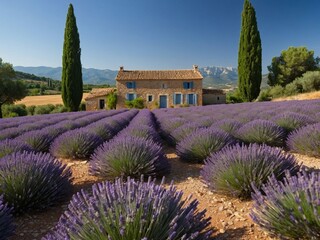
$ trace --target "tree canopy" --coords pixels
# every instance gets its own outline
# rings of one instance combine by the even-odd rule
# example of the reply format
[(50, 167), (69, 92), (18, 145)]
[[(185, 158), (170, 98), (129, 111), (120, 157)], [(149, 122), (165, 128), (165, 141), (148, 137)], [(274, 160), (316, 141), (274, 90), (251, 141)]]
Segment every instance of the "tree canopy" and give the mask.
[(80, 42), (79, 35), (73, 8), (72, 3), (69, 6), (66, 22), (64, 36), (63, 54), (62, 61), (62, 97), (64, 105), (68, 108), (69, 111), (78, 111), (79, 106), (81, 102), (83, 94), (83, 85), (82, 76), (81, 55)]
[(317, 67), (317, 61), (314, 57), (314, 51), (310, 51), (305, 47), (289, 47), (288, 49), (281, 52), (281, 55), (272, 59), (272, 63), (268, 67), (269, 74), (268, 75), (268, 84), (271, 86), (280, 85), (284, 87), (285, 86), (290, 83), (298, 77), (300, 77), (306, 72), (315, 70)]
[(238, 57), (238, 77), (239, 75), (238, 84), (239, 91), (241, 98), (245, 101), (251, 101), (257, 98), (260, 92), (260, 88), (262, 76), (262, 51), (260, 35), (258, 28), (254, 9), (249, 0), (245, 0), (242, 13), (242, 20), (240, 38)]
[(3, 104), (11, 104), (18, 100), (20, 100), (26, 96), (27, 94), (27, 90), (25, 85), (20, 81), (14, 80), (15, 74), (15, 72), (11, 64), (3, 62), (1, 58), (0, 59), (0, 118), (2, 118), (2, 113), (1, 109)]

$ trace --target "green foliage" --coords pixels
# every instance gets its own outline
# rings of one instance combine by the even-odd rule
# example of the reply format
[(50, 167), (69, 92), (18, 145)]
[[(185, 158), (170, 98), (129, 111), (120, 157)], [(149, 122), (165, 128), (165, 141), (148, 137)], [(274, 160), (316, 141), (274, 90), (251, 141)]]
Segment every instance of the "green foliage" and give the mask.
[(49, 113), (60, 113), (67, 112), (68, 110), (64, 105), (60, 104), (56, 104), (54, 107), (54, 109)]
[(303, 74), (303, 76), (295, 80), (301, 82), (302, 86), (303, 92), (307, 92), (316, 91), (320, 90), (320, 71), (311, 71)]
[[(12, 79), (15, 77), (15, 73), (11, 64), (3, 62), (1, 58), (0, 59), (0, 110), (3, 104), (11, 104), (18, 100), (20, 100), (26, 96), (27, 94), (26, 86), (20, 81), (16, 81)], [(0, 111), (0, 117), (1, 119), (2, 117), (2, 111)]]
[(113, 93), (109, 93), (107, 96), (107, 103), (106, 103), (107, 105), (107, 109), (116, 109), (117, 99), (117, 93), (115, 92), (111, 92)]
[(270, 89), (265, 89), (261, 91), (257, 99), (257, 101), (271, 101), (272, 99), (271, 95), (270, 94)]
[(3, 117), (7, 118), (9, 117), (26, 116), (28, 113), (25, 105), (23, 104), (14, 105), (12, 104), (5, 104), (4, 106), (3, 104), (2, 111)]
[(86, 111), (86, 103), (85, 102), (81, 102), (79, 109), (81, 111)]
[(125, 104), (126, 107), (132, 109), (130, 108), (143, 109), (145, 107), (144, 103), (144, 99), (141, 97), (139, 97), (131, 101), (126, 101)]
[(35, 110), (34, 111), (34, 115), (38, 115), (47, 114), (51, 113), (55, 108), (56, 107), (52, 104), (48, 104), (46, 105), (42, 105), (36, 106)]
[(238, 89), (234, 90), (236, 91), (231, 91), (226, 94), (226, 103), (239, 103), (243, 102), (243, 100)]
[(64, 105), (68, 108), (69, 111), (78, 111), (82, 98), (83, 92), (82, 69), (80, 55), (81, 57), (81, 53), (79, 35), (76, 23), (76, 19), (74, 15), (74, 11), (71, 3), (69, 7), (66, 21), (64, 37), (62, 68), (62, 97)]
[(298, 77), (301, 77), (303, 73), (317, 69), (317, 63), (314, 57), (314, 51), (310, 51), (305, 47), (290, 47), (286, 50), (282, 51), (280, 57), (274, 57), (270, 66), (268, 66), (269, 73), (268, 76), (268, 84), (271, 86), (280, 85), (284, 87), (285, 86), (293, 81)]
[(244, 101), (251, 101), (257, 98), (259, 94), (262, 77), (262, 51), (260, 35), (257, 25), (255, 11), (249, 0), (245, 0), (244, 3), (242, 15), (242, 23), (241, 28), (239, 48), (238, 57), (238, 76), (239, 74), (238, 85), (240, 95)]
[(271, 98), (275, 98), (283, 96), (284, 90), (284, 88), (282, 86), (278, 85), (274, 86), (274, 87), (270, 89), (269, 94), (273, 97)]

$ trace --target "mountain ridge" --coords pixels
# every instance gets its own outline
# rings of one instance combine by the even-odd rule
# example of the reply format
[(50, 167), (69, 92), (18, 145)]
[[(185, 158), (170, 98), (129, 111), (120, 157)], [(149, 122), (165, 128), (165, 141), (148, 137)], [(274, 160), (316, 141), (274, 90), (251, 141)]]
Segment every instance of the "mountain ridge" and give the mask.
[[(231, 67), (224, 67), (208, 66), (198, 68), (204, 78), (203, 79), (203, 88), (232, 88), (237, 86), (238, 74), (237, 68)], [(83, 68), (82, 70), (83, 80), (84, 84), (91, 84), (100, 85), (104, 84), (115, 85), (115, 78), (119, 70), (102, 69), (88, 68)], [(60, 67), (48, 67), (44, 66), (34, 67), (14, 66), (14, 69), (17, 71), (33, 74), (40, 77), (47, 77), (56, 80), (61, 80), (62, 68)]]

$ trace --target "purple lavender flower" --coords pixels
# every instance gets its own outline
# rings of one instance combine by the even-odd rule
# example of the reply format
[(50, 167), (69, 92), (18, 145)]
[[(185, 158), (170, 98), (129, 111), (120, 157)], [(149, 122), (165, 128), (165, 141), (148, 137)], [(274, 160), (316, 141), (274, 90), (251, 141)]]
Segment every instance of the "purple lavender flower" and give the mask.
[(0, 194), (3, 194), (5, 201), (9, 203), (10, 206), (14, 206), (14, 211), (17, 213), (26, 211), (30, 209), (42, 209), (57, 203), (65, 199), (71, 191), (71, 170), (54, 158), (49, 154), (39, 153), (17, 152), (3, 157), (0, 162)]
[(171, 133), (170, 134), (171, 141), (175, 144), (176, 144), (188, 137), (189, 137), (190, 133), (191, 134), (197, 130), (201, 128), (201, 127), (202, 126), (197, 123), (186, 123), (176, 129)]
[(286, 112), (277, 115), (270, 120), (274, 122), (277, 124), (277, 125), (283, 128), (288, 132), (290, 132), (303, 126), (314, 123), (316, 122), (311, 118), (306, 115), (297, 113), (290, 112)]
[(93, 237), (96, 239), (155, 239), (159, 240), (174, 239), (189, 239), (200, 240), (211, 239), (210, 237), (212, 230), (208, 229), (210, 222), (210, 218), (205, 218), (205, 210), (200, 212), (197, 210), (198, 205), (198, 201), (183, 198), (182, 192), (177, 191), (175, 187), (171, 185), (167, 188), (157, 184), (149, 178), (148, 182), (136, 181), (129, 178), (124, 182), (118, 178), (115, 183), (107, 182), (95, 184), (92, 188), (92, 194), (82, 191), (74, 195), (69, 205), (67, 210), (61, 217), (58, 223), (53, 231), (43, 238), (43, 240), (59, 239), (89, 239)]
[(52, 144), (50, 148), (50, 151), (53, 156), (63, 158), (75, 158), (84, 159), (89, 157), (97, 147), (103, 143), (102, 138), (95, 134), (90, 132), (86, 129), (81, 128), (75, 130), (69, 131), (57, 137)]
[(160, 145), (156, 144), (151, 140), (147, 140), (143, 138), (126, 136), (117, 137), (109, 142), (105, 143), (94, 152), (91, 158), (90, 165), (90, 173), (101, 176), (107, 179), (113, 179), (117, 177), (125, 177), (129, 176), (137, 178), (142, 174), (146, 176), (162, 176), (170, 171), (170, 166), (166, 158)]
[(17, 140), (11, 139), (5, 139), (7, 140), (0, 141), (0, 158), (4, 157), (5, 156), (15, 152), (32, 151), (31, 148), (22, 142)]
[(6, 239), (14, 234), (15, 227), (13, 223), (13, 217), (11, 213), (12, 212), (12, 208), (9, 208), (7, 204), (3, 202), (3, 195), (1, 195), (0, 198), (0, 239)]
[(253, 183), (258, 189), (268, 180), (268, 176), (274, 175), (277, 179), (281, 179), (285, 176), (285, 171), (289, 170), (293, 174), (299, 171), (300, 166), (292, 155), (282, 153), (281, 149), (267, 146), (265, 145), (251, 144), (248, 146), (244, 146), (238, 145), (226, 147), (220, 151), (211, 155), (205, 160), (205, 164), (201, 172), (201, 175), (209, 187), (220, 193), (242, 198), (250, 198), (252, 190), (251, 184)]
[(208, 129), (200, 129), (196, 131), (191, 134), (186, 138), (179, 143), (176, 147), (177, 155), (183, 160), (191, 162), (203, 162), (211, 153), (216, 152), (220, 150), (224, 147), (236, 143), (233, 137), (227, 133), (219, 129), (210, 128)]
[(296, 176), (291, 176), (288, 172), (284, 181), (277, 181), (274, 176), (269, 177), (269, 182), (262, 186), (261, 192), (255, 187), (252, 195), (254, 202), (250, 215), (253, 221), (270, 234), (270, 235), (279, 237), (282, 239), (320, 239), (320, 174), (315, 172), (308, 173), (306, 172), (301, 172)]
[(30, 131), (26, 132), (15, 139), (24, 143), (28, 146), (33, 150), (37, 152), (48, 152), (49, 150), (50, 145), (53, 139), (47, 131), (43, 130), (33, 130), (35, 131)]
[(288, 137), (287, 140), (287, 145), (291, 151), (292, 151), (312, 156), (320, 157), (320, 123), (316, 123), (318, 124), (309, 125), (292, 132)]
[(276, 146), (280, 147), (284, 145), (284, 141), (286, 136), (284, 129), (278, 126), (274, 123), (270, 121), (264, 120), (254, 120), (244, 125), (238, 130), (237, 134), (236, 134), (239, 139), (246, 143), (252, 143), (265, 144), (271, 146)]

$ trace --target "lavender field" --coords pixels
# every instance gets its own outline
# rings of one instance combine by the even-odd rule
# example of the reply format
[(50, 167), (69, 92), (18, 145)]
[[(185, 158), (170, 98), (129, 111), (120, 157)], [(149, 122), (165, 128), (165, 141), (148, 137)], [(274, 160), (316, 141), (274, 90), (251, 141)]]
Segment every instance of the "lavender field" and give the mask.
[(320, 208), (319, 173), (313, 169), (305, 169), (291, 153), (297, 153), (318, 158), (320, 154), (320, 100), (248, 103), (171, 109), (141, 110), (119, 110), (67, 113), (5, 119), (0, 119), (0, 239), (8, 239), (19, 226), (13, 224), (14, 219), (29, 213), (64, 204), (71, 198), (70, 193), (73, 186), (73, 178), (71, 169), (59, 160), (70, 162), (77, 160), (88, 161), (88, 173), (108, 182), (93, 185), (90, 191), (86, 190), (74, 195), (65, 213), (52, 231), (42, 235), (43, 239), (126, 239), (211, 239), (215, 229), (210, 227), (210, 216), (205, 216), (205, 211), (198, 211), (198, 202), (194, 200), (183, 200), (181, 192), (176, 190), (174, 186), (167, 188), (152, 181), (153, 177), (160, 180), (171, 172), (171, 164), (165, 153), (166, 148), (173, 148), (184, 164), (199, 164), (203, 166), (199, 174), (202, 180), (212, 191), (226, 196), (243, 200), (253, 199), (254, 203), (250, 215), (253, 221), (271, 236), (278, 236), (288, 239), (320, 239)]

